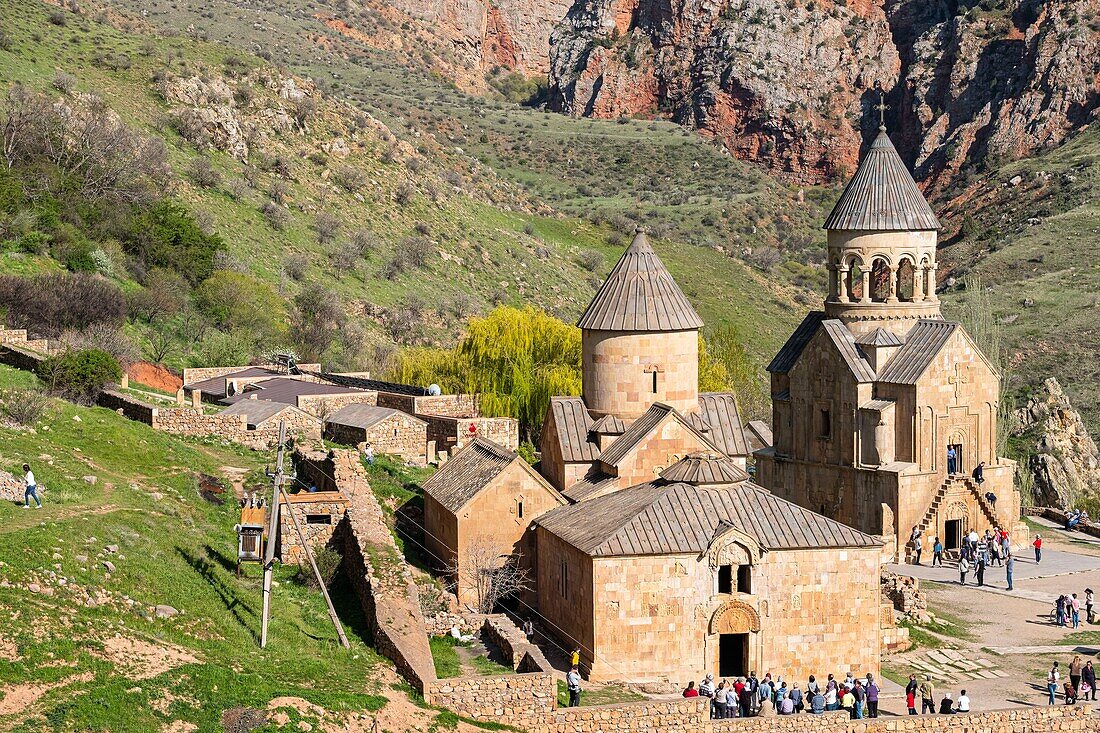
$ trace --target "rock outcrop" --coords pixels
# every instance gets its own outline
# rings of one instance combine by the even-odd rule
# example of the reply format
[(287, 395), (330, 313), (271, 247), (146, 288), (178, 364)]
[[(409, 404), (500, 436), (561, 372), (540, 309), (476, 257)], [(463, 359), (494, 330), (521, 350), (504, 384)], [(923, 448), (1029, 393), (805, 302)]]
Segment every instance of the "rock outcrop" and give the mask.
[(1017, 435), (1029, 441), (1034, 451), (1029, 460), (1027, 468), (1033, 481), (1033, 490), (1036, 504), (1058, 508), (1071, 507), (1079, 498), (1100, 493), (1100, 452), (1079, 415), (1056, 379), (1048, 378), (1041, 389), (1016, 415), (1019, 425)]
[(1100, 101), (1100, 0), (1070, 0), (1060, 3), (1010, 0), (989, 11), (973, 4), (891, 0), (577, 0), (550, 37), (550, 105), (569, 114), (599, 117), (664, 115), (719, 139), (737, 157), (759, 162), (793, 180), (813, 183), (842, 177), (853, 169), (863, 133), (865, 140), (878, 124), (876, 84), (887, 92), (887, 121), (903, 154), (916, 166), (917, 177), (939, 186), (968, 164), (1024, 155), (1055, 144), (1096, 118)]

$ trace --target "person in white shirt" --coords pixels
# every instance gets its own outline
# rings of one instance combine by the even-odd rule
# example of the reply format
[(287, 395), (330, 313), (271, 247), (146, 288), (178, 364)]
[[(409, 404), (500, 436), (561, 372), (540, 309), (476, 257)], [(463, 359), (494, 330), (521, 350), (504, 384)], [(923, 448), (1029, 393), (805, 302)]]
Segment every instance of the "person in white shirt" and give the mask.
[(375, 456), (375, 452), (371, 443), (367, 441), (364, 451), (365, 457), (368, 463), (369, 464), (373, 465)]
[(962, 689), (956, 703), (955, 709), (957, 713), (970, 713), (970, 702), (965, 689)]
[(37, 493), (37, 487), (36, 480), (28, 464), (24, 463), (22, 467), (25, 473), (24, 479), (26, 484), (23, 509), (30, 508), (29, 502), (32, 497), (36, 504), (36, 509), (42, 509), (42, 504)]

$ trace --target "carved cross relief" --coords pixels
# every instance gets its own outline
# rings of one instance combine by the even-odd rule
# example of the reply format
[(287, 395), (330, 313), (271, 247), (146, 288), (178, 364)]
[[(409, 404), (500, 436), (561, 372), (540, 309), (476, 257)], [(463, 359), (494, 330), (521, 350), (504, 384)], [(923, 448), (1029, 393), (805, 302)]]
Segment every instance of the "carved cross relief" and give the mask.
[(969, 383), (968, 373), (969, 367), (965, 367), (959, 363), (955, 363), (955, 374), (948, 377), (947, 381), (954, 386), (954, 396), (956, 404), (958, 403), (960, 386)]
[(820, 398), (826, 397), (832, 395), (832, 390), (833, 378), (829, 374), (822, 372), (816, 378), (814, 386), (814, 396)]

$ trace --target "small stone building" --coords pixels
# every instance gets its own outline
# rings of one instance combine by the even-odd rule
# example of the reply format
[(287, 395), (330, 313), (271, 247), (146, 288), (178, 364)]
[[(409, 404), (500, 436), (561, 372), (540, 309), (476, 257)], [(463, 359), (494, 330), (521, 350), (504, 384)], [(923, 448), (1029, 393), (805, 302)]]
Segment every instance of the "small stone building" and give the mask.
[(502, 562), (510, 556), (531, 562), (534, 556), (534, 546), (528, 530), (532, 521), (549, 510), (567, 504), (566, 499), (555, 490), (519, 455), (479, 436), (471, 441), (423, 484), (425, 544), (440, 569), (448, 573), (461, 603), (476, 602), (472, 587), (464, 580), (469, 574), (471, 561), (484, 566), (485, 558), (491, 557), (493, 562)]
[(422, 466), (427, 465), (427, 424), (418, 418), (396, 409), (362, 404), (347, 405), (324, 419), (324, 437), (334, 442), (350, 445), (370, 443), (375, 453), (396, 456), (413, 465)]
[(318, 419), (293, 406), (282, 403), (258, 399), (247, 399), (236, 403), (221, 411), (220, 415), (244, 415), (248, 430), (265, 433), (278, 432), (280, 422), (286, 421), (288, 435), (313, 439), (321, 439), (321, 424)]
[(304, 563), (306, 559), (305, 553), (291, 517), (290, 512), (294, 514), (312, 550), (326, 546), (331, 540), (336, 527), (344, 516), (350, 501), (339, 491), (322, 491), (312, 492), (302, 491), (289, 495), (289, 504), (283, 500), (280, 509), (277, 552), (283, 563)]
[[(770, 364), (774, 445), (756, 452), (757, 481), (779, 495), (866, 532), (888, 538), (888, 554), (903, 556), (913, 527), (925, 537), (925, 548), (938, 536), (948, 550), (958, 549), (965, 532), (1000, 526), (1012, 531), (1015, 542), (1026, 540), (1026, 527), (1019, 523), (1020, 497), (1013, 484), (1015, 462), (997, 455), (1001, 376), (962, 325), (943, 320), (936, 292), (936, 246), (939, 223), (897, 153), (883, 127), (827, 220), (829, 285), (823, 311), (810, 312)], [(979, 485), (970, 475), (979, 462), (984, 462), (984, 483)], [(948, 450), (958, 457), (953, 471), (948, 465)]]
[(803, 680), (810, 674), (879, 671), (881, 601), (878, 581), (882, 543), (877, 539), (792, 504), (749, 482), (746, 473), (726, 458), (712, 454), (688, 456), (664, 470), (656, 480), (548, 512), (535, 520), (538, 567), (538, 609), (549, 625), (565, 635), (564, 643), (581, 647), (582, 667), (591, 679), (672, 680), (681, 684), (711, 671), (717, 678), (777, 671), (788, 679)]

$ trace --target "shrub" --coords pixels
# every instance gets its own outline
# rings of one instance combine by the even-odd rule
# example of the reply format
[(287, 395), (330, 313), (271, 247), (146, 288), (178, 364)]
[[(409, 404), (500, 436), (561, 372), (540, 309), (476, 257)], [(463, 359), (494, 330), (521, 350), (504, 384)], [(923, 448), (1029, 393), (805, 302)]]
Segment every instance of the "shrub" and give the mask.
[(261, 339), (275, 339), (281, 337), (285, 329), (283, 301), (273, 286), (244, 273), (225, 270), (218, 270), (200, 285), (195, 294), (195, 302), (199, 309), (206, 314), (221, 328), (243, 329), (252, 333)]
[(262, 214), (272, 228), (281, 231), (288, 225), (290, 217), (289, 214), (283, 207), (272, 201), (267, 201), (259, 208)]
[(38, 365), (36, 372), (46, 385), (50, 392), (82, 403), (92, 403), (107, 384), (117, 381), (121, 376), (122, 372), (117, 360), (106, 352), (99, 349), (87, 349), (67, 352), (58, 356), (48, 358)]
[(128, 306), (121, 290), (107, 280), (95, 275), (63, 273), (26, 278), (14, 276), (0, 276), (0, 312), (5, 313), (8, 327), (27, 329), (33, 335), (43, 337), (55, 337), (65, 330), (72, 329), (82, 330), (97, 324), (108, 324), (118, 328), (125, 319)]
[(341, 228), (342, 224), (339, 218), (328, 212), (321, 212), (315, 216), (313, 225), (317, 238), (318, 242), (323, 245), (332, 242)]
[(301, 346), (302, 356), (308, 360), (318, 359), (331, 346), (339, 332), (344, 328), (346, 321), (346, 312), (343, 304), (337, 294), (319, 285), (306, 285), (295, 298), (291, 321), (292, 329), (297, 345)]
[(56, 90), (64, 94), (70, 94), (74, 89), (77, 80), (75, 76), (66, 72), (60, 71), (55, 74), (52, 85)]
[(283, 269), (290, 278), (296, 281), (302, 280), (306, 274), (310, 261), (306, 255), (298, 253), (290, 255), (284, 260)]
[(373, 233), (365, 229), (359, 229), (352, 232), (349, 237), (349, 244), (353, 246), (360, 257), (366, 258), (377, 249), (378, 243), (377, 239)]
[(201, 281), (212, 273), (215, 253), (226, 248), (223, 240), (217, 235), (204, 233), (190, 212), (180, 204), (165, 200), (155, 204), (135, 218), (122, 239), (123, 250), (139, 259), (146, 268), (161, 267), (178, 272), (193, 284)]
[(52, 10), (48, 16), (48, 23), (61, 27), (67, 25), (67, 19), (65, 13), (60, 10)]
[(411, 201), (412, 197), (415, 192), (415, 188), (411, 183), (405, 182), (400, 185), (395, 192), (394, 196), (397, 203), (402, 206), (408, 205)]
[(204, 155), (200, 155), (193, 160), (190, 167), (189, 174), (196, 184), (205, 189), (215, 188), (221, 181), (221, 175), (213, 166), (209, 158)]
[(599, 269), (604, 263), (604, 256), (598, 251), (589, 249), (582, 252), (579, 257), (579, 262), (584, 269), (593, 272)]
[[(337, 572), (343, 557), (336, 551), (326, 547), (322, 547), (313, 550), (314, 559), (322, 579), (326, 587), (330, 586)], [(297, 581), (314, 590), (320, 590), (317, 579), (309, 565), (307, 560), (303, 559), (298, 568)]]
[(31, 426), (37, 423), (45, 413), (48, 403), (48, 398), (46, 394), (38, 390), (28, 389), (14, 389), (0, 392), (0, 411), (8, 418), (18, 424), (26, 426)]
[(333, 174), (333, 180), (341, 187), (350, 193), (354, 193), (360, 191), (367, 183), (367, 176), (363, 171), (351, 165), (345, 164), (337, 168)]

